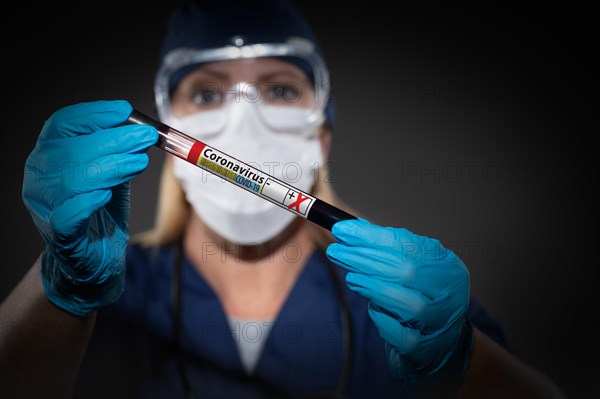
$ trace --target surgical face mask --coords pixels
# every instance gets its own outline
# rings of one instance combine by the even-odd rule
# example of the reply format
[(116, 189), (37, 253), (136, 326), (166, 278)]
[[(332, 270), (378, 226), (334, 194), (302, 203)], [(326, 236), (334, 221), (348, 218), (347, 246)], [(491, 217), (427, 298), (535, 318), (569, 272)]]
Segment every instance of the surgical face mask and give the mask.
[[(167, 122), (177, 129), (267, 173), (276, 177), (303, 191), (310, 192), (315, 182), (316, 173), (323, 160), (322, 152), (317, 132), (318, 124), (305, 124), (305, 110), (299, 107), (262, 106), (267, 108), (261, 114), (256, 110), (257, 104), (241, 100), (229, 102), (224, 108), (194, 114), (181, 118), (171, 118)], [(295, 215), (183, 160), (176, 158), (174, 162), (174, 173), (182, 185), (187, 199), (195, 211), (210, 228), (228, 241), (244, 245), (261, 244), (273, 239), (291, 223)], [(274, 129), (268, 120), (286, 120), (288, 128), (284, 131)], [(267, 122), (262, 115), (269, 115)]]

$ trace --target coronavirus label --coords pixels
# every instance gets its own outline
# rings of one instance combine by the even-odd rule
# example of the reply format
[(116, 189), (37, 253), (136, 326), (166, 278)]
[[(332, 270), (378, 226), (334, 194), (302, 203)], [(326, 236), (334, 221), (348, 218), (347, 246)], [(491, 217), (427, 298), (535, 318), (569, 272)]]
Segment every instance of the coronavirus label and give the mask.
[(207, 171), (219, 176), (236, 185), (296, 214), (305, 218), (316, 199), (308, 194), (297, 189), (271, 176), (201, 142), (196, 142), (192, 147), (187, 157), (187, 161), (192, 163)]

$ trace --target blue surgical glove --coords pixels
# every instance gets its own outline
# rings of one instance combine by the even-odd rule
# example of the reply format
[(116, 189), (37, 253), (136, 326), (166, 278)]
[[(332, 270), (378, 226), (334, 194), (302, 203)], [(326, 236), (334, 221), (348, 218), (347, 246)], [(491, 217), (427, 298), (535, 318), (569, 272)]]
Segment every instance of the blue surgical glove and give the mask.
[(469, 273), (463, 262), (451, 251), (443, 247), (438, 240), (414, 234), (406, 229), (376, 226), (363, 219), (340, 221), (333, 226), (332, 233), (337, 241), (328, 247), (326, 253), (331, 261), (348, 270), (346, 280), (349, 288), (369, 300), (368, 312), (386, 344), (385, 348), (389, 368), (393, 375), (409, 388), (419, 392), (457, 387), (467, 366), (472, 344), (472, 326), (465, 316), (469, 303)]
[(54, 113), (43, 126), (34, 149), (26, 160), (22, 198), (46, 244), (41, 257), (41, 278), (48, 299), (57, 306), (76, 316), (88, 316), (100, 307), (113, 302), (121, 295), (124, 285), (125, 247), (129, 237), (128, 220), (130, 205), (130, 180), (144, 170), (148, 164), (147, 149), (157, 142), (158, 135), (154, 127), (138, 125), (117, 126), (125, 121), (133, 109), (127, 101), (99, 101), (68, 106)]

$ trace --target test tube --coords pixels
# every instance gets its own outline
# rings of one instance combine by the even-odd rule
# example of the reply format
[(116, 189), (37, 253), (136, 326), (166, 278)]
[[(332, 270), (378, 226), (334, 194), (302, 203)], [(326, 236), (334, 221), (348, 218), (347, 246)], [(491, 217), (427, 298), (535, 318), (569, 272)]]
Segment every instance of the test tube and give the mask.
[(182, 159), (187, 160), (188, 155), (196, 140), (189, 136), (160, 122), (155, 120), (144, 114), (134, 109), (128, 118), (127, 122), (131, 124), (140, 124), (151, 125), (157, 129), (159, 136), (157, 146), (165, 151)]
[[(244, 162), (187, 135), (134, 109), (128, 118), (127, 123), (149, 125), (155, 127), (159, 135), (157, 146), (167, 152), (195, 165), (200, 168), (218, 176), (237, 186), (314, 223), (328, 230), (339, 220), (356, 219), (356, 217), (330, 204), (315, 197), (249, 165)], [(251, 180), (247, 176), (252, 176)]]

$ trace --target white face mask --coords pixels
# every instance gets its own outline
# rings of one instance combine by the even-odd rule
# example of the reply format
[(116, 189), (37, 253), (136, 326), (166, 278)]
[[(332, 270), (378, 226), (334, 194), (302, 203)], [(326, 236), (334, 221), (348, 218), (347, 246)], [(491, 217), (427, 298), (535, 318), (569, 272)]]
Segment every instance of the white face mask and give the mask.
[[(225, 108), (190, 115), (183, 118), (167, 121), (171, 126), (228, 154), (303, 191), (310, 192), (315, 182), (315, 174), (322, 162), (322, 151), (317, 132), (319, 124), (315, 123), (309, 126), (294, 123), (293, 119), (305, 120), (305, 110), (299, 107), (265, 106), (270, 116), (274, 118), (280, 117), (290, 121), (289, 126), (297, 126), (294, 131), (277, 132), (265, 123), (255, 108), (257, 105), (247, 101), (231, 102)], [(260, 244), (271, 240), (286, 228), (296, 216), (281, 208), (185, 161), (174, 158), (174, 173), (182, 185), (187, 199), (195, 211), (210, 228), (228, 241), (243, 245)], [(205, 133), (218, 125), (223, 125), (223, 130), (211, 137)]]

